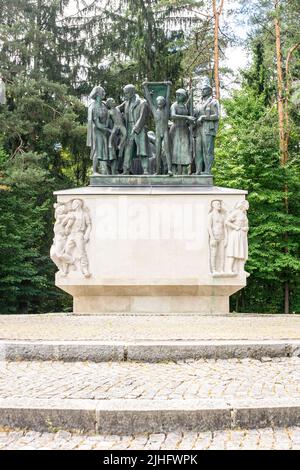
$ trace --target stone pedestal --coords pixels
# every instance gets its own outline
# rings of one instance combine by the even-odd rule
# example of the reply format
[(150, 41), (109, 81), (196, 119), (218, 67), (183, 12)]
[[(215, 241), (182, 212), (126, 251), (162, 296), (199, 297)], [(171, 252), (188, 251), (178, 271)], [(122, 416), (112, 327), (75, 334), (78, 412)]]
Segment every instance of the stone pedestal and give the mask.
[[(229, 273), (229, 260), (225, 258), (225, 267), (222, 273), (212, 273), (208, 224), (212, 201), (217, 200), (222, 201), (222, 206), (227, 213), (233, 210), (239, 202), (245, 200), (246, 191), (213, 187), (129, 186), (93, 187), (89, 187), (55, 192), (59, 206), (66, 208), (66, 217), (74, 212), (74, 200), (80, 200), (85, 215), (77, 218), (77, 229), (82, 228), (82, 233), (69, 242), (69, 254), (73, 252), (74, 261), (65, 272), (59, 271), (56, 275), (56, 285), (74, 297), (74, 313), (106, 313), (181, 314), (185, 313), (198, 314), (223, 314), (229, 312), (229, 296), (246, 286), (246, 274), (242, 265), (237, 273)], [(68, 243), (70, 228), (63, 239), (58, 241), (60, 248), (56, 250), (62, 252), (63, 243)], [(62, 215), (61, 224), (64, 228), (69, 226), (68, 220)], [(84, 240), (84, 232), (90, 224), (89, 233), (88, 241)], [(57, 228), (56, 233), (62, 233)]]

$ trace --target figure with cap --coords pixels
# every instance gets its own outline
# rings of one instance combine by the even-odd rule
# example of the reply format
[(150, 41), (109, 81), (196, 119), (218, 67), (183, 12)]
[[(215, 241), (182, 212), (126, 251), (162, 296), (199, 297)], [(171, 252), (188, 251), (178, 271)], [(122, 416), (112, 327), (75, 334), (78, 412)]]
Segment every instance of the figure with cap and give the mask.
[(196, 174), (211, 174), (212, 167), (214, 160), (215, 139), (218, 129), (220, 113), (219, 106), (219, 102), (213, 96), (213, 92), (209, 78), (204, 78), (201, 88), (202, 96), (202, 100), (199, 106), (197, 107), (195, 117), (197, 118), (196, 141), (196, 153), (195, 158)]
[(191, 149), (191, 145), (192, 145), (190, 137), (189, 125), (195, 121), (194, 117), (189, 115), (187, 104), (188, 96), (186, 89), (178, 89), (176, 92), (176, 102), (172, 104), (170, 116), (173, 123), (170, 130), (170, 134), (172, 146), (172, 162), (175, 174), (181, 175), (184, 174), (188, 174), (192, 158)]
[(124, 106), (124, 113), (127, 136), (124, 158), (124, 174), (129, 174), (132, 166), (132, 160), (136, 158), (140, 158), (144, 176), (148, 174), (148, 161), (150, 152), (149, 149), (149, 144), (146, 126), (146, 122), (149, 112), (147, 101), (139, 96), (137, 93), (134, 85), (129, 84), (124, 87), (123, 92), (125, 101)]

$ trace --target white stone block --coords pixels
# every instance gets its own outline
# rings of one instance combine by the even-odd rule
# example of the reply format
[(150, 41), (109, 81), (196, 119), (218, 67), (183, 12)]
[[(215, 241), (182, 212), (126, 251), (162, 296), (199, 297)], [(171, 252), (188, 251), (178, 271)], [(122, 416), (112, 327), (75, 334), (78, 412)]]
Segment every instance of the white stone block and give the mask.
[[(55, 239), (51, 252), (52, 260), (63, 259), (64, 244), (69, 246), (64, 266), (56, 275), (56, 285), (74, 297), (74, 313), (163, 313), (168, 314), (183, 313), (216, 314), (229, 312), (229, 296), (246, 286), (247, 274), (244, 270), (244, 259), (237, 266), (237, 273), (230, 274), (231, 260), (224, 254), (224, 273), (212, 273), (209, 225), (212, 202), (218, 200), (222, 202), (223, 219), (229, 220), (226, 214), (232, 214), (239, 203), (245, 200), (246, 191), (213, 187), (202, 188), (142, 187), (88, 187), (56, 192), (58, 207), (63, 207), (60, 223), (56, 222)], [(81, 209), (73, 201), (82, 200)], [(75, 206), (79, 212), (74, 215)], [(68, 242), (71, 236), (75, 241)]]

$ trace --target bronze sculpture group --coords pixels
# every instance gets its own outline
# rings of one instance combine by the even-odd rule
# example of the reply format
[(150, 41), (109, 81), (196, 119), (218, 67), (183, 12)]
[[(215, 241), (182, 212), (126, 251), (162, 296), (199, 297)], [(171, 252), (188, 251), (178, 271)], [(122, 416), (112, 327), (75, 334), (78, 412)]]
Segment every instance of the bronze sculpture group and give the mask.
[[(190, 98), (186, 90), (182, 88), (176, 91), (176, 102), (170, 104), (171, 82), (144, 82), (143, 86), (145, 98), (140, 97), (137, 93), (134, 85), (126, 85), (123, 90), (124, 102), (118, 106), (113, 98), (108, 98), (105, 102), (105, 89), (101, 86), (95, 86), (90, 95), (91, 102), (88, 113), (88, 129), (87, 146), (91, 148), (91, 158), (93, 162), (93, 175), (115, 175), (121, 173), (128, 175), (141, 173), (145, 175), (152, 173), (156, 175), (166, 174), (170, 176), (197, 174), (210, 175), (214, 159), (214, 147), (220, 115), (219, 103), (213, 96), (213, 91), (208, 78), (203, 80), (202, 89), (202, 102), (194, 109), (191, 105)], [(152, 115), (155, 125), (155, 134), (147, 129), (148, 118)], [(136, 165), (138, 159), (140, 166)]]

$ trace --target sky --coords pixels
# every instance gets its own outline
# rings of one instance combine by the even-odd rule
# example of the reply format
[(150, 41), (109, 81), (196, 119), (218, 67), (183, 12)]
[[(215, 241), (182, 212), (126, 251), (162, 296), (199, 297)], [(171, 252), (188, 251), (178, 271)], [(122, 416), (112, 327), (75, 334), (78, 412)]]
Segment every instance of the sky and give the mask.
[[(225, 64), (236, 72), (241, 68), (245, 68), (249, 62), (249, 57), (247, 52), (245, 48), (241, 46), (236, 46), (234, 47), (229, 47), (226, 52), (226, 59)], [(247, 37), (248, 29), (246, 25), (241, 25), (240, 18), (231, 14), (229, 10), (238, 9), (238, 1), (232, 0), (229, 5), (225, 0), (224, 15), (225, 19), (230, 25), (234, 33), (240, 40), (244, 41)]]

